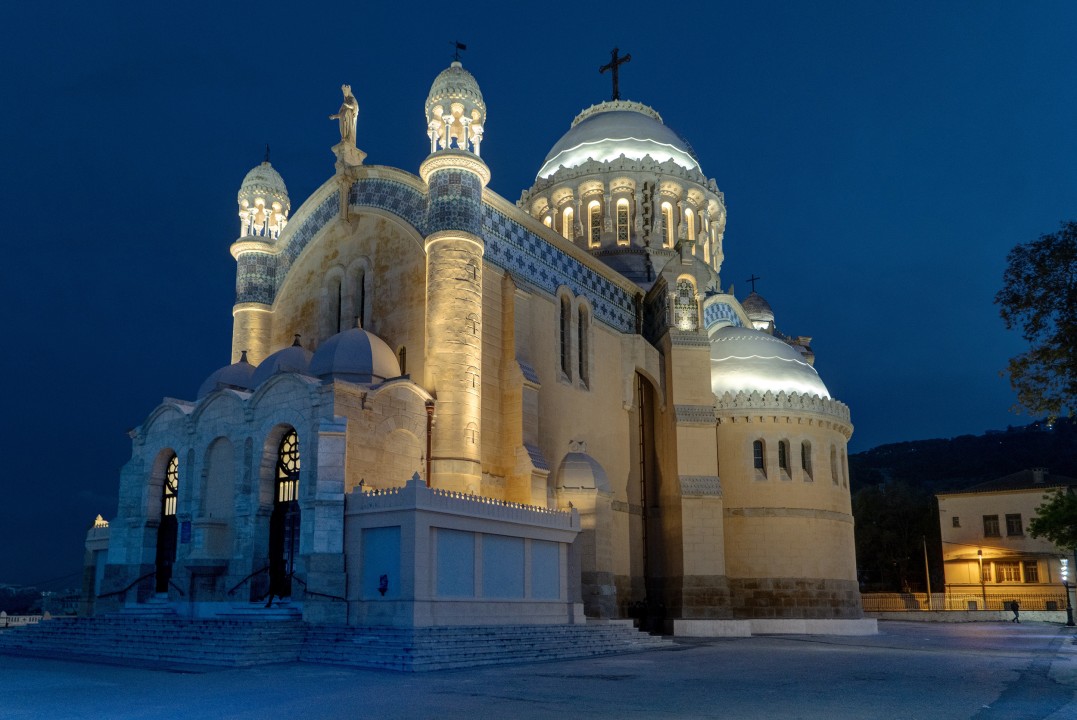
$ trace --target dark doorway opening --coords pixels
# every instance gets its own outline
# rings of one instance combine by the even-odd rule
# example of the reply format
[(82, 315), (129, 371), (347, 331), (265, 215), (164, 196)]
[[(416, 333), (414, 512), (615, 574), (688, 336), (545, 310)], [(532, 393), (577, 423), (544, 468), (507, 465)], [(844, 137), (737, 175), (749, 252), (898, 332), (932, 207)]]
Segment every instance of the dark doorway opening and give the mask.
[(279, 447), (276, 475), (274, 504), (269, 526), (269, 575), (270, 583), (269, 602), (275, 596), (282, 598), (291, 596), (296, 557), (299, 545), (300, 511), (298, 497), (300, 458), (297, 434), (292, 430), (285, 434)]

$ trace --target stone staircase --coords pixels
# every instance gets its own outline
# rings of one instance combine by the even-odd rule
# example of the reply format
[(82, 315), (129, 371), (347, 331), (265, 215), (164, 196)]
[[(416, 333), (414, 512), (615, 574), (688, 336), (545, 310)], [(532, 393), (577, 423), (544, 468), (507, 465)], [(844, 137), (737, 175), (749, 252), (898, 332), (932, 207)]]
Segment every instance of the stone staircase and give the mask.
[(276, 621), (234, 620), (189, 620), (176, 617), (145, 616), (117, 613), (96, 618), (54, 618), (23, 629), (0, 632), (0, 654), (19, 655), (178, 668), (185, 666), (217, 666), (240, 667), (297, 660), (307, 627), (300, 620)]
[(628, 624), (605, 624), (404, 628), (368, 628), (345, 626), (311, 626), (300, 655), (303, 662), (416, 672), (502, 664), (513, 664), (590, 657), (672, 647), (673, 641), (639, 632)]
[(174, 669), (208, 666), (240, 667), (283, 662), (301, 662), (414, 672), (503, 664), (513, 664), (636, 652), (673, 646), (670, 640), (641, 633), (623, 623), (564, 625), (398, 628), (309, 625), (299, 620), (297, 614), (287, 609), (272, 616), (248, 617), (242, 612), (224, 618), (193, 620), (166, 616), (118, 614), (94, 618), (56, 618), (33, 625), (0, 633), (0, 654), (144, 665)]

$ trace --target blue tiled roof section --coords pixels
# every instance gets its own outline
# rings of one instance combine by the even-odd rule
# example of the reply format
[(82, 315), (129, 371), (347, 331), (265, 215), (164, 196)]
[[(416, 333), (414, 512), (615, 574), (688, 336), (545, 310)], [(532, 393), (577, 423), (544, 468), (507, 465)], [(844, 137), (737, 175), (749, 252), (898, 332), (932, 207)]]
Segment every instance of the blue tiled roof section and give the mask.
[(373, 207), (388, 211), (399, 216), (425, 235), (424, 218), (426, 210), (426, 195), (414, 188), (398, 181), (376, 178), (365, 178), (357, 181), (350, 189), (349, 198), (349, 205)]
[(494, 208), (484, 204), (482, 215), (482, 235), (486, 244), (484, 259), (552, 294), (562, 285), (568, 287), (574, 295), (587, 297), (592, 304), (595, 319), (621, 332), (634, 332), (635, 324), (634, 302), (630, 293), (523, 227)]
[(704, 312), (704, 326), (709, 329), (711, 326), (720, 321), (726, 321), (741, 328), (743, 324), (735, 310), (728, 303), (715, 302), (705, 307)]

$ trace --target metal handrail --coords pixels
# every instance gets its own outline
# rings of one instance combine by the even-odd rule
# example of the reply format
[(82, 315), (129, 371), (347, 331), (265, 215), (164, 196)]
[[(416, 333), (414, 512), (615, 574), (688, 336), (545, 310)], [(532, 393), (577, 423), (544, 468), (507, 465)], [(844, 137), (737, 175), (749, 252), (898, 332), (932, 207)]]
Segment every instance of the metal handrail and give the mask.
[(260, 569), (249, 574), (235, 585), (234, 587), (227, 592), (227, 596), (233, 596), (238, 589), (243, 585), (256, 576), (269, 571), (270, 567), (268, 565)]
[(168, 585), (175, 589), (181, 597), (185, 597), (184, 591), (169, 578)]
[(299, 582), (303, 587), (306, 594), (335, 600), (344, 601), (346, 602), (346, 598), (310, 590), (306, 582), (301, 578), (292, 573), (290, 577), (291, 579)]
[(97, 595), (97, 599), (100, 599), (125, 593), (139, 583), (148, 578), (155, 576), (158, 572), (155, 570), (138, 578), (122, 589), (119, 590)]

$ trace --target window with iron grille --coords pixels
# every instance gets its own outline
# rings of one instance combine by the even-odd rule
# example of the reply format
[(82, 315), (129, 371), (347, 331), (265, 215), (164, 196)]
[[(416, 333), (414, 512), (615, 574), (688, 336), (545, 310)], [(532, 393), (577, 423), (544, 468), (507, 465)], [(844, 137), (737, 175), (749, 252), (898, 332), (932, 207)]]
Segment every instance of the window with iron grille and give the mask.
[(1022, 518), (1021, 514), (1008, 514), (1004, 517), (1006, 518), (1007, 536), (1023, 535)]
[(1000, 537), (1000, 528), (998, 515), (983, 515), (983, 521), (984, 537)]
[(1038, 572), (1038, 563), (1035, 561), (1026, 561), (1023, 563), (1024, 573), (1024, 583), (1039, 583)]

